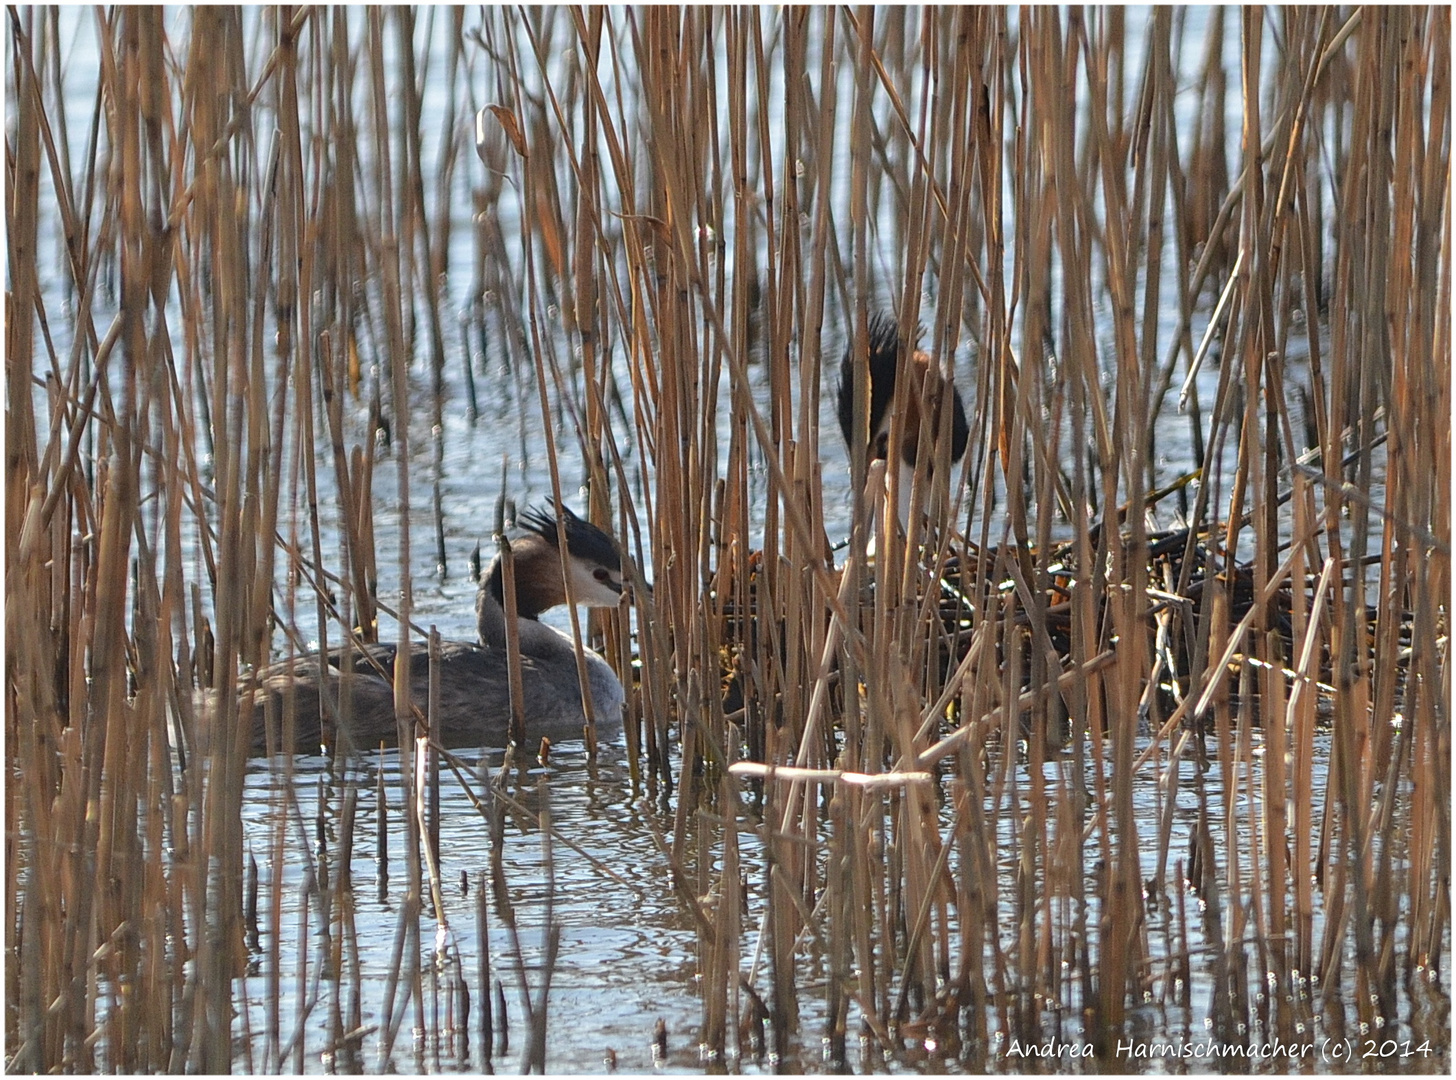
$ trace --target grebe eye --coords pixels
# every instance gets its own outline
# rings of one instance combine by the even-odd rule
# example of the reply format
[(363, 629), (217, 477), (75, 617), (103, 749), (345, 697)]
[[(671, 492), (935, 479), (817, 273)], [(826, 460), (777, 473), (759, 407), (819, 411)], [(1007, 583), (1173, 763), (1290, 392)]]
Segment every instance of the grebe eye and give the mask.
[(597, 568), (593, 573), (596, 580), (604, 583), (610, 580), (610, 573), (604, 568)]

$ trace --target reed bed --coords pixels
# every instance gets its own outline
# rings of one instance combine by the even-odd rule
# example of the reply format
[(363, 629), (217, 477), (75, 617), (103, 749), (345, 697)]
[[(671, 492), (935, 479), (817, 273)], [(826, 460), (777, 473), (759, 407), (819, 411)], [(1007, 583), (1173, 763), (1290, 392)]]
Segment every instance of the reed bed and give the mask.
[[(1446, 9), (685, 9), (100, 10), (85, 16), (99, 74), (82, 84), (56, 9), (13, 10), (7, 47), (6, 1064), (12, 1070), (301, 1070), (323, 1053), (348, 1070), (390, 1066), (403, 1024), (435, 1040), (416, 1068), (482, 1063), (516, 1045), (524, 1070), (546, 1067), (556, 923), (547, 889), (539, 948), (522, 943), (505, 862), (505, 813), (529, 825), (546, 866), (569, 836), (551, 827), (549, 788), (522, 809), (514, 765), (487, 781), (414, 734), (405, 678), (396, 694), (401, 753), (391, 780), (340, 758), (320, 781), (295, 927), (284, 926), (283, 866), (299, 856), (298, 761), (275, 756), (268, 846), (243, 826), (257, 671), (350, 641), (426, 639), (415, 620), (417, 581), (463, 577), (447, 543), (457, 432), (496, 423), (515, 460), (468, 463), (491, 497), (526, 477), (618, 535), (638, 586), (631, 609), (571, 622), (624, 676), (631, 783), (655, 812), (674, 896), (698, 930), (704, 1066), (1022, 1068), (1011, 1047), (1079, 1047), (1133, 1069), (1148, 1046), (1206, 1044), (1298, 1065), (1298, 1047), (1343, 1045), (1407, 1068), (1448, 1069), (1450, 909), (1450, 12)], [(823, 429), (841, 355), (880, 309), (944, 362), (968, 397), (970, 452), (919, 470), (905, 533), (879, 513), (885, 470)], [(507, 927), (513, 946), (467, 971), (453, 942), (431, 797), (446, 783), (469, 791), (492, 843), (467, 921)], [(379, 1024), (364, 1024), (353, 868), (361, 801), (374, 807), (376, 880), (403, 898)], [(260, 963), (270, 979), (265, 1033), (255, 1039), (237, 981)], [(326, 1049), (306, 1035), (315, 1008), (329, 1014)]]

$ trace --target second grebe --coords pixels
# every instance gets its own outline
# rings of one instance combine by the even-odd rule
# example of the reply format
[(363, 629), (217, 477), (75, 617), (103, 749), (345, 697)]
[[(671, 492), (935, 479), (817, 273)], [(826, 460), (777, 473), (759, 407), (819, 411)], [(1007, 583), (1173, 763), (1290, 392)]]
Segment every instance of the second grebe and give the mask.
[[(512, 546), (525, 727), (528, 740), (580, 738), (585, 721), (574, 643), (569, 636), (538, 621), (540, 613), (566, 602), (568, 574), (572, 601), (589, 607), (614, 608), (624, 597), (620, 557), (614, 541), (606, 533), (562, 507), (567, 553), (560, 553), (556, 518), (537, 511), (525, 512), (516, 522), (526, 531)], [(273, 664), (260, 675), (254, 714), (254, 750), (267, 749), (264, 716), (270, 713), (279, 726), (291, 698), (294, 715), (293, 751), (312, 752), (336, 737), (359, 749), (396, 741), (393, 676), (396, 646), (369, 643), (346, 660), (344, 649), (331, 652), (321, 678), (317, 656)], [(439, 659), (439, 696), (433, 735), (442, 745), (503, 747), (511, 737), (503, 568), (497, 556), (482, 583), (476, 601), (479, 643), (443, 642)], [(596, 723), (611, 730), (621, 723), (625, 693), (608, 662), (590, 649), (583, 650), (592, 710)], [(409, 659), (411, 701), (423, 713), (427, 711), (430, 663), (426, 646), (414, 644)], [(350, 698), (339, 708), (344, 664), (353, 674)]]
[[(952, 466), (962, 458), (970, 435), (964, 405), (957, 387), (929, 353), (915, 348), (903, 366), (909, 382), (904, 397), (906, 408), (899, 446), (891, 448), (890, 443), (899, 359), (899, 333), (896, 318), (877, 312), (870, 317), (868, 327), (868, 356), (857, 361), (866, 364), (866, 384), (869, 396), (867, 460), (885, 459), (899, 466), (898, 514), (902, 527), (908, 523), (913, 476), (920, 453), (920, 425), (924, 408), (933, 441), (941, 430), (943, 408), (951, 407), (949, 461)], [(842, 359), (837, 405), (839, 421), (847, 446), (853, 446), (863, 415), (863, 406), (856, 399), (854, 374), (856, 362), (855, 344), (852, 339)], [(935, 453), (926, 456), (926, 476), (934, 477)]]

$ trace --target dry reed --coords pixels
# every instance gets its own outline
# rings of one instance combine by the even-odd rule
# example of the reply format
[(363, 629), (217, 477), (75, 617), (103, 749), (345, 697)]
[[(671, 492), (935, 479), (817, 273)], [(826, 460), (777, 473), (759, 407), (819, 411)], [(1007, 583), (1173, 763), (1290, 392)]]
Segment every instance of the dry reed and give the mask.
[[(447, 574), (446, 434), (451, 417), (514, 416), (516, 440), (543, 448), (552, 496), (616, 531), (637, 581), (634, 609), (571, 622), (625, 677), (632, 782), (660, 807), (672, 889), (698, 928), (703, 1047), (712, 1065), (799, 1058), (812, 1022), (835, 1070), (938, 1056), (968, 1069), (994, 1068), (1010, 1043), (1082, 1042), (1112, 1058), (1150, 1002), (1168, 1039), (1252, 1048), (1322, 1035), (1433, 1041), (1443, 1063), (1450, 934), (1450, 13), (1445, 9), (1054, 10), (686, 8), (455, 10), (96, 11), (97, 88), (88, 112), (73, 111), (58, 11), (12, 10), (7, 75), (6, 1066), (14, 1071), (302, 1070), (311, 1011), (323, 1007), (338, 1064), (390, 1063), (402, 1024), (443, 1034), (422, 1066), (467, 1059), (470, 1010), (486, 1063), (509, 1052), (505, 979), (518, 989), (525, 1069), (547, 1067), (547, 996), (561, 932), (547, 901), (539, 973), (529, 975), (501, 860), (508, 775), (484, 795), (414, 734), (431, 709), (397, 679), (398, 784), (332, 773), (316, 812), (339, 842), (285, 885), (302, 822), (292, 758), (275, 758), (267, 849), (246, 850), (241, 819), (256, 674), (278, 648), (294, 659), (377, 637), (389, 615), (401, 647), (416, 639), (411, 514), (429, 520), (438, 573)], [(945, 362), (969, 398), (967, 458), (918, 463), (907, 534), (876, 512), (905, 480), (820, 429), (838, 358), (882, 308)], [(445, 983), (421, 970), (423, 913), (450, 939), (437, 834), (440, 784), (455, 781), (477, 800), (492, 828), (491, 919), (513, 940), (511, 965), (482, 956), (471, 1007), (458, 953), (444, 949)], [(374, 798), (381, 891), (394, 855), (403, 896), (378, 1029), (365, 1028), (351, 861), (357, 806)], [(245, 910), (263, 925), (269, 1002), (259, 1034), (235, 987), (259, 952)], [(554, 833), (544, 790), (536, 822), (549, 872)], [(298, 710), (287, 701), (271, 727), (290, 746)]]

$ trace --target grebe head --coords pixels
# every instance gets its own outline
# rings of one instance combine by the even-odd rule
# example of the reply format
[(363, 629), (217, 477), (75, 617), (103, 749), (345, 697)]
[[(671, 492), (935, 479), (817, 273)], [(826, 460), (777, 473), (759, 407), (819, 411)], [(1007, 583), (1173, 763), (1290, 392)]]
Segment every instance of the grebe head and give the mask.
[[(926, 415), (932, 440), (937, 439), (943, 422), (943, 410), (949, 407), (949, 461), (952, 466), (962, 458), (970, 435), (964, 405), (957, 387), (928, 352), (917, 349), (900, 365), (899, 332), (895, 317), (878, 312), (871, 315), (868, 326), (868, 355), (857, 354), (852, 339), (842, 359), (837, 405), (839, 421), (847, 446), (852, 448), (858, 433), (868, 430), (867, 461), (885, 459), (888, 467), (897, 467), (900, 474), (898, 516), (902, 525), (908, 525), (912, 483), (921, 448), (920, 437), (922, 410)], [(906, 412), (897, 446), (891, 447), (893, 412), (897, 379), (902, 371), (909, 382), (903, 395)], [(863, 427), (864, 407), (856, 398), (855, 365), (864, 364), (869, 402), (867, 427)], [(926, 454), (926, 477), (933, 477), (937, 453)]]
[[(870, 316), (868, 328), (868, 357), (859, 361), (866, 364), (869, 399), (868, 429), (870, 436), (867, 459), (891, 459), (913, 469), (918, 458), (921, 405), (928, 407), (931, 433), (940, 431), (941, 411), (948, 401), (952, 410), (950, 460), (954, 465), (964, 454), (970, 433), (961, 394), (929, 353), (916, 348), (904, 366), (911, 383), (905, 396), (907, 410), (900, 447), (892, 459), (889, 444), (896, 385), (899, 368), (899, 330), (894, 317), (878, 312)], [(857, 358), (852, 340), (843, 356), (837, 405), (840, 424), (847, 446), (853, 445), (857, 420), (861, 412), (856, 401), (854, 371)]]
[[(512, 547), (518, 616), (535, 619), (543, 612), (568, 600), (566, 583), (569, 579), (573, 602), (590, 607), (616, 607), (625, 595), (620, 556), (615, 543), (609, 535), (563, 506), (561, 512), (566, 538), (566, 555), (560, 552), (557, 519), (544, 511), (532, 510), (521, 513), (516, 522), (526, 532)], [(481, 592), (488, 592), (497, 605), (503, 606), (503, 574), (498, 557), (492, 564)]]
[[(567, 546), (566, 558), (558, 558), (558, 564), (564, 567), (564, 576), (569, 577), (572, 597), (575, 602), (590, 607), (617, 607), (625, 592), (619, 551), (614, 540), (600, 528), (578, 517), (568, 508), (562, 505), (561, 510)], [(531, 536), (543, 539), (554, 551), (559, 539), (556, 519), (538, 510), (527, 510), (517, 521)], [(567, 599), (564, 588), (558, 603), (565, 603)]]

